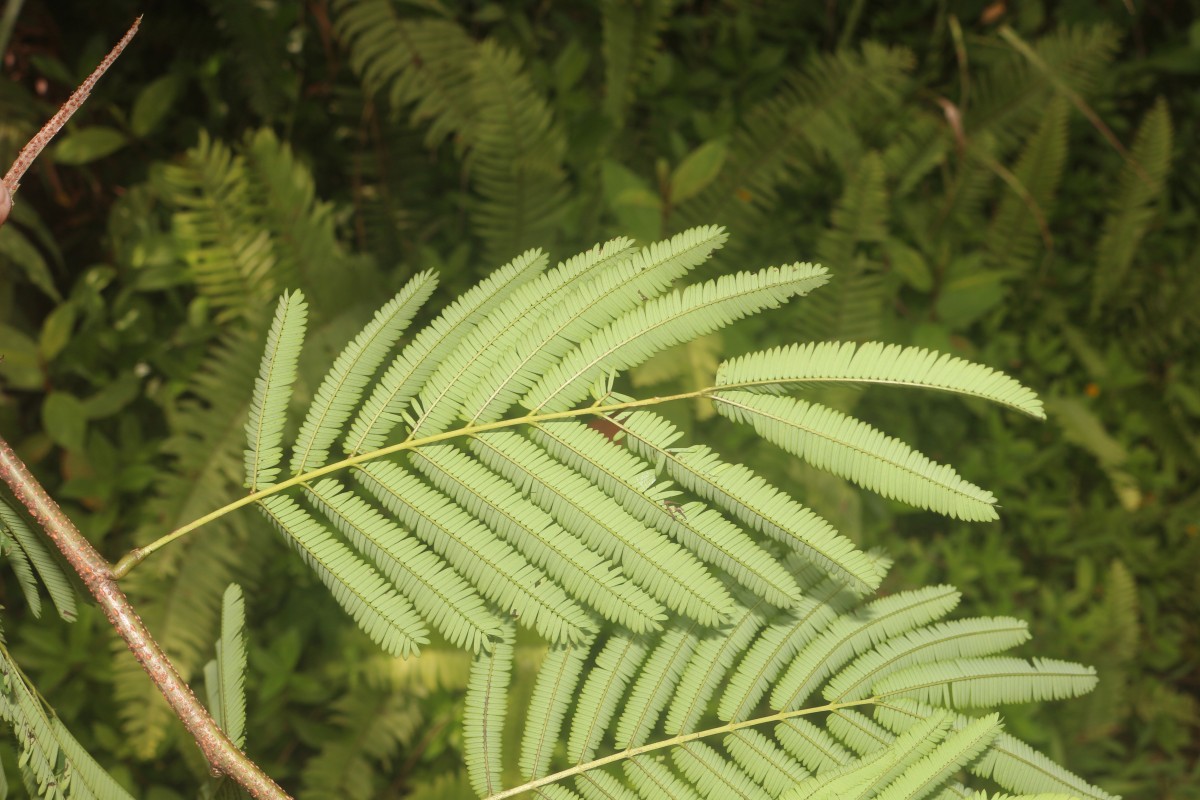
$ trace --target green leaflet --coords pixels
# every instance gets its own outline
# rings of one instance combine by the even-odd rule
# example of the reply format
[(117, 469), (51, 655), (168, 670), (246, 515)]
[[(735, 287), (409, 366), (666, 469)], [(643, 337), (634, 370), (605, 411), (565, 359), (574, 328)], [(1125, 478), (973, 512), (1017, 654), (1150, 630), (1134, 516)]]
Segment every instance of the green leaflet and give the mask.
[(132, 800), (131, 796), (88, 754), (57, 717), (48, 714), (30, 688), (28, 681), (4, 648), (0, 647), (0, 716), (12, 730), (20, 752), (19, 765), (26, 770), (34, 785), (44, 792), (53, 787), (58, 796), (66, 798), (93, 798), (97, 800)]
[(532, 440), (544, 446), (550, 455), (575, 469), (615, 499), (628, 512), (642, 522), (670, 536), (705, 562), (721, 568), (750, 591), (783, 608), (792, 606), (801, 599), (799, 587), (785, 568), (744, 533), (714, 510), (697, 503), (677, 504), (672, 498), (679, 494), (667, 484), (655, 485), (652, 467), (625, 450), (614, 447), (605, 435), (578, 422), (565, 421), (542, 424), (531, 433)]
[(747, 315), (778, 306), (792, 297), (805, 294), (827, 282), (827, 271), (816, 265), (799, 263), (753, 273), (744, 272), (726, 276), (658, 298), (633, 309), (594, 333), (566, 355), (539, 380), (521, 400), (523, 406), (533, 411), (553, 411), (568, 408), (586, 396), (590, 386), (598, 377), (639, 364), (658, 351), (716, 330)]
[(411, 474), (392, 464), (375, 462), (355, 474), (368, 490), (432, 549), (444, 558), (485, 596), (505, 610), (514, 613), (522, 624), (532, 627), (552, 641), (579, 641), (592, 629), (592, 622), (585, 612), (567, 597), (559, 585), (546, 578), (545, 573), (527, 561), (514, 549), (444, 496), (421, 483)]
[(856, 699), (869, 695), (871, 684), (885, 675), (916, 663), (988, 655), (1017, 646), (1029, 638), (1027, 623), (1011, 618), (980, 618), (939, 623), (914, 630), (887, 641), (857, 658), (830, 681), (824, 690), (826, 699), (832, 701)]
[(606, 733), (609, 722), (626, 695), (626, 688), (649, 649), (642, 637), (619, 634), (611, 637), (596, 657), (594, 664), (580, 692), (567, 743), (567, 758), (572, 763), (580, 763), (591, 758)]
[(1010, 407), (1039, 419), (1046, 418), (1041, 402), (1033, 392), (1001, 372), (949, 355), (920, 348), (869, 342), (861, 345), (850, 342), (822, 342), (791, 345), (748, 354), (723, 362), (716, 375), (716, 384), (734, 389), (774, 393), (828, 383), (871, 383), (936, 389), (985, 399)]
[(298, 433), (289, 469), (290, 474), (295, 475), (326, 463), (330, 446), (357, 405), (368, 382), (422, 305), (432, 293), (436, 285), (436, 276), (431, 272), (423, 272), (412, 278), (403, 290), (377, 311), (373, 319), (338, 356), (319, 387)]
[(402, 597), (369, 565), (359, 558), (293, 500), (283, 495), (273, 495), (259, 501), (259, 507), (314, 570), (339, 603), (377, 644), (392, 655), (406, 657), (416, 653), (418, 646), (428, 642), (424, 626), (410, 604)]
[(566, 588), (569, 593), (604, 617), (636, 633), (657, 629), (665, 617), (662, 606), (626, 578), (617, 567), (558, 526), (548, 514), (522, 496), (513, 485), (452, 446), (438, 445), (418, 449), (412, 456), (413, 463), (436, 486), (531, 561)]
[[(1006, 733), (999, 733), (988, 751), (970, 767), (971, 772), (983, 778), (990, 778), (1009, 791), (1021, 793), (1059, 793), (1073, 797), (1095, 800), (1117, 800), (1114, 796), (1086, 782), (1023, 742)], [(909, 699), (897, 698), (876, 708), (876, 716), (882, 724), (893, 731), (904, 731), (937, 711), (932, 707)], [(957, 715), (953, 723), (956, 728), (970, 724), (971, 718), (964, 715)]]
[(1010, 702), (1029, 702), (1060, 699), (1081, 695), (1093, 689), (1098, 679), (1093, 668), (1051, 659), (1035, 659), (1031, 662), (1013, 658), (992, 657), (965, 659), (907, 668), (882, 679), (873, 686), (873, 694), (881, 698), (904, 697), (956, 707), (984, 707)]
[(618, 747), (636, 747), (647, 741), (691, 657), (699, 640), (698, 626), (694, 625), (671, 629), (664, 634), (651, 652), (630, 691), (628, 699), (615, 729), (615, 741)]
[(878, 586), (882, 576), (877, 570), (876, 562), (860, 551), (852, 542), (838, 534), (828, 523), (744, 466), (724, 462), (706, 446), (683, 448), (674, 446), (682, 434), (668, 421), (650, 412), (636, 411), (615, 420), (625, 434), (623, 440), (632, 450), (668, 473), (685, 488), (733, 513), (742, 523), (771, 537), (800, 553), (817, 566), (844, 580), (858, 592), (864, 593)]
[(304, 336), (308, 305), (299, 291), (281, 296), (268, 336), (245, 428), (247, 440), (244, 463), (246, 487), (252, 491), (269, 486), (274, 482), (282, 455), (282, 440), (287, 408), (296, 374), (296, 367)]
[(767, 620), (766, 604), (759, 602), (748, 606), (735, 606), (730, 623), (720, 632), (710, 633), (698, 644), (679, 681), (666, 718), (665, 727), (668, 732), (681, 733), (695, 730), (715, 691), (734, 662), (745, 650)]
[(448, 307), (430, 324), (421, 330), (393, 361), (358, 412), (344, 443), (345, 452), (351, 455), (377, 449), (382, 446), (390, 432), (401, 419), (406, 407), (417, 394), (424, 382), (434, 371), (443, 357), (460, 343), (460, 338), (503, 301), (508, 294), (524, 283), (537, 277), (546, 262), (542, 259), (518, 257), (464, 294)]
[(520, 330), (535, 323), (553, 296), (561, 281), (573, 277), (560, 270), (553, 275), (541, 274), (549, 258), (543, 251), (534, 249), (518, 255), (510, 265), (521, 273), (529, 272), (536, 273), (537, 277), (513, 289), (502, 302), (487, 314), (479, 317), (469, 331), (443, 355), (421, 387), (418, 400), (413, 402), (409, 438), (416, 438), (443, 430), (454, 417), (467, 390), (478, 378), (478, 373), (486, 369), (515, 329)]
[(245, 741), (246, 703), (244, 684), (246, 667), (245, 626), (245, 604), (241, 588), (236, 584), (229, 584), (223, 596), (221, 619), (221, 634), (216, 646), (216, 659), (206, 665), (204, 671), (209, 707), (217, 723), (237, 746), (244, 747)]
[(731, 678), (718, 704), (718, 717), (724, 720), (737, 721), (745, 719), (756, 709), (762, 697), (775, 682), (781, 672), (791, 664), (799, 651), (832, 622), (835, 617), (849, 605), (847, 594), (837, 582), (827, 580), (812, 590), (795, 608), (765, 629), (745, 654)]
[(501, 634), (501, 621), (487, 606), (484, 600), (472, 586), (424, 545), (334, 479), (328, 479), (306, 487), (308, 497), (359, 551), (369, 556), (379, 568), (413, 604), (417, 611), (452, 644), (477, 652), (488, 648)]
[(472, 442), (472, 452), (491, 468), (526, 492), (564, 528), (580, 538), (599, 553), (618, 561), (631, 580), (665, 605), (708, 625), (718, 623), (729, 609), (729, 595), (721, 584), (689, 553), (631, 516), (606, 494), (581, 476), (553, 459), (531, 442), (507, 431), (482, 434)]
[(422, 388), (419, 403), (421, 411), (414, 421), (411, 436), (434, 433), (444, 430), (462, 406), (468, 393), (489, 386), (488, 382), (480, 383), (481, 376), (494, 367), (496, 361), (504, 355), (524, 351), (516, 346), (526, 335), (547, 328), (544, 319), (547, 314), (558, 313), (564, 306), (565, 298), (630, 251), (632, 243), (626, 239), (616, 239), (563, 262), (553, 270), (518, 288), (492, 313), (486, 316), (442, 362)]
[(770, 738), (753, 729), (745, 729), (726, 736), (723, 741), (725, 748), (742, 769), (748, 774), (773, 797), (779, 796), (782, 792), (808, 777), (809, 773), (802, 764), (787, 753)]
[(791, 398), (730, 391), (713, 395), (717, 412), (735, 421), (752, 425), (761, 436), (817, 467), (850, 480), (890, 498), (966, 520), (991, 520), (997, 518), (994, 496), (962, 479), (951, 467), (937, 464), (899, 441), (860, 421), (828, 408)]
[(532, 779), (545, 774), (555, 747), (558, 742), (564, 718), (575, 695), (575, 690), (593, 643), (590, 639), (578, 644), (565, 644), (552, 647), (541, 665), (527, 713), (521, 748), (520, 763), (521, 775), (526, 779)]
[(472, 788), (481, 796), (486, 796), (501, 790), (501, 740), (506, 712), (506, 689), (512, 673), (514, 629), (508, 624), (501, 638), (490, 651), (478, 653), (472, 663), (465, 701), (463, 724), (466, 766)]
[(727, 240), (727, 233), (719, 226), (706, 226), (682, 232), (666, 241), (653, 243), (602, 272), (546, 313), (539, 324), (509, 351), (500, 354), (495, 365), (465, 403), (464, 417), (473, 422), (489, 422), (498, 418), (579, 340), (647, 298), (657, 296), (675, 280), (703, 262)]
[(961, 594), (953, 587), (942, 585), (899, 593), (881, 598), (866, 605), (859, 613), (843, 615), (827, 627), (800, 652), (772, 691), (771, 704), (775, 709), (786, 710), (800, 707), (828, 676), (859, 653), (883, 640), (945, 615), (957, 606)]
[(40, 617), (41, 603), (33, 576), (35, 572), (47, 590), (60, 616), (67, 621), (74, 621), (76, 614), (75, 593), (65, 573), (51, 555), (39, 536), (32, 531), (21, 516), (0, 497), (0, 537), (4, 545), (4, 552), (8, 557), (32, 612), (36, 617)]

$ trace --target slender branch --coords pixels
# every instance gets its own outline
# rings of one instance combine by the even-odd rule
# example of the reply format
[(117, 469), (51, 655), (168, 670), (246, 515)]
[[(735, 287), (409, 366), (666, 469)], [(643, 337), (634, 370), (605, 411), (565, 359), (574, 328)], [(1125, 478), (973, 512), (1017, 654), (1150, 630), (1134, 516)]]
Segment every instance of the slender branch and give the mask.
[(62, 553), (104, 611), (107, 617), (193, 738), (214, 770), (238, 782), (252, 797), (283, 800), (289, 796), (230, 740), (182, 679), (118, 586), (109, 564), (77, 529), (4, 440), (0, 437), (0, 476)]
[(601, 406), (596, 405), (564, 411), (529, 415), (469, 426), (403, 442), (376, 450), (351, 456), (311, 471), (303, 473), (240, 498), (181, 527), (145, 546), (130, 551), (113, 567), (113, 577), (119, 580), (158, 549), (205, 525), (233, 511), (295, 486), (307, 483), (317, 478), (389, 455), (452, 439), (506, 428), (591, 415), (600, 416), (614, 412), (703, 396), (737, 386), (718, 386), (668, 396), (648, 398)]
[(680, 746), (699, 739), (730, 733), (746, 728), (782, 721), (792, 718), (877, 703), (878, 697), (864, 699), (797, 710), (780, 712), (768, 716), (727, 724), (712, 728), (680, 735), (622, 751), (563, 770), (489, 796), (484, 800), (502, 800), (551, 784), (556, 783), (582, 773), (669, 747)]

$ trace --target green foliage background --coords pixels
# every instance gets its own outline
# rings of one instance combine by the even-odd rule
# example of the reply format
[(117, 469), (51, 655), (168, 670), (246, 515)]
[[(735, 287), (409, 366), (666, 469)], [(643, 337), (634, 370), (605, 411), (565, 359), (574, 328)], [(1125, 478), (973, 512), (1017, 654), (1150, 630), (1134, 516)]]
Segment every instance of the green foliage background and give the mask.
[[(898, 559), (888, 589), (948, 581), (962, 589), (967, 613), (1020, 615), (1055, 656), (1097, 665), (1101, 688), (1079, 702), (1007, 713), (1009, 730), (1109, 791), (1131, 797), (1200, 798), (1196, 572), (1200, 569), (1200, 247), (1198, 241), (1200, 27), (1187, 3), (838, 3), (710, 2), (462, 3), (319, 0), (308, 2), (30, 2), (15, 17), (0, 83), (0, 161), (6, 163), (140, 12), (144, 29), (82, 111), (24, 181), (11, 222), (0, 233), (0, 429), (110, 560), (240, 495), (242, 426), (272, 300), (285, 287), (302, 286), (311, 301), (311, 333), (299, 377), (312, 392), (324, 366), (379, 302), (420, 269), (439, 269), (449, 298), (525, 247), (552, 244), (561, 256), (621, 232), (649, 241), (699, 223), (725, 224), (733, 236), (709, 273), (805, 257), (828, 264), (835, 280), (818, 298), (663, 356), (634, 373), (634, 383), (687, 389), (707, 382), (719, 356), (807, 338), (887, 341), (933, 347), (1003, 369), (1044, 395), (1051, 422), (1039, 427), (994, 409), (923, 394), (832, 394), (825, 399), (899, 436), (1003, 498), (999, 524), (958, 523), (853, 491), (776, 453), (754, 453), (756, 464), (865, 546), (883, 546)], [(305, 797), (455, 796), (467, 656), (431, 646), (415, 662), (384, 659), (253, 514), (235, 515), (147, 560), (126, 582), (136, 605), (190, 680), (200, 682), (218, 632), (222, 592), (231, 580), (246, 587), (250, 654), (248, 741), (266, 769)], [(8, 573), (0, 586), (9, 649), (86, 747), (143, 798), (188, 797), (206, 772), (194, 748), (94, 607), (82, 603), (76, 624), (34, 617)], [(732, 460), (751, 439), (699, 407), (675, 419)], [(518, 643), (515, 670), (531, 673), (539, 645)], [(0, 742), (4, 771), (16, 776), (14, 744)]]

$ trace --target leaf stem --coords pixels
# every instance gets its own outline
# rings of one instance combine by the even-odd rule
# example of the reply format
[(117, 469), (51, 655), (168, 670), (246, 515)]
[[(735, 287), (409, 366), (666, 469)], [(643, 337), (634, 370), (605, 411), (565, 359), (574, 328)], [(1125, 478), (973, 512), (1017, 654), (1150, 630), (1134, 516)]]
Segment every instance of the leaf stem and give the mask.
[(4, 439), (0, 437), (0, 476), (61, 552), (105, 613), (107, 617), (193, 738), (214, 770), (238, 782), (252, 797), (285, 800), (289, 796), (229, 739), (184, 681), (144, 624), (115, 580), (110, 565), (78, 530), (36, 479)]
[(699, 739), (733, 732), (746, 728), (782, 721), (796, 717), (839, 710), (843, 708), (873, 704), (879, 699), (873, 697), (864, 699), (797, 710), (780, 712), (769, 716), (731, 723), (709, 729), (684, 734), (622, 751), (551, 774), (489, 796), (484, 800), (503, 800), (601, 767), (669, 747), (680, 746)]
[(392, 454), (452, 439), (506, 428), (591, 415), (601, 416), (615, 412), (704, 396), (719, 391), (737, 387), (718, 386), (667, 396), (640, 399), (602, 406), (592, 406), (542, 414), (534, 414), (487, 423), (470, 425), (457, 429), (406, 441), (376, 450), (351, 456), (311, 471), (306, 472), (244, 496), (185, 525), (142, 547), (133, 549), (118, 561), (112, 570), (113, 577), (119, 580), (154, 552), (204, 525), (240, 508), (253, 504), (264, 498), (323, 476)]

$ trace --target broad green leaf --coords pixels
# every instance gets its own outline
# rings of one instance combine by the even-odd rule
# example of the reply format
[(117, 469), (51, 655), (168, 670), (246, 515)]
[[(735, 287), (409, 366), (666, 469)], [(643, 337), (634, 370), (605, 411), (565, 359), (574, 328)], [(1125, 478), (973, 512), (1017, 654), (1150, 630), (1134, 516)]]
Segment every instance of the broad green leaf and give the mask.
[(53, 157), (59, 164), (72, 165), (83, 165), (110, 155), (127, 144), (129, 140), (124, 133), (115, 129), (101, 126), (93, 126), (68, 135), (54, 148)]
[(130, 121), (130, 129), (137, 137), (145, 137), (156, 129), (171, 111), (185, 84), (183, 77), (174, 73), (159, 78), (145, 86), (139, 93), (132, 110)]
[(77, 398), (65, 392), (55, 391), (48, 395), (43, 404), (42, 411), (42, 420), (46, 432), (55, 443), (71, 451), (82, 451), (86, 429), (86, 413), (83, 403)]
[(726, 142), (720, 138), (702, 145), (688, 155), (675, 169), (671, 178), (671, 201), (677, 206), (703, 191), (718, 175), (725, 161), (727, 150)]

